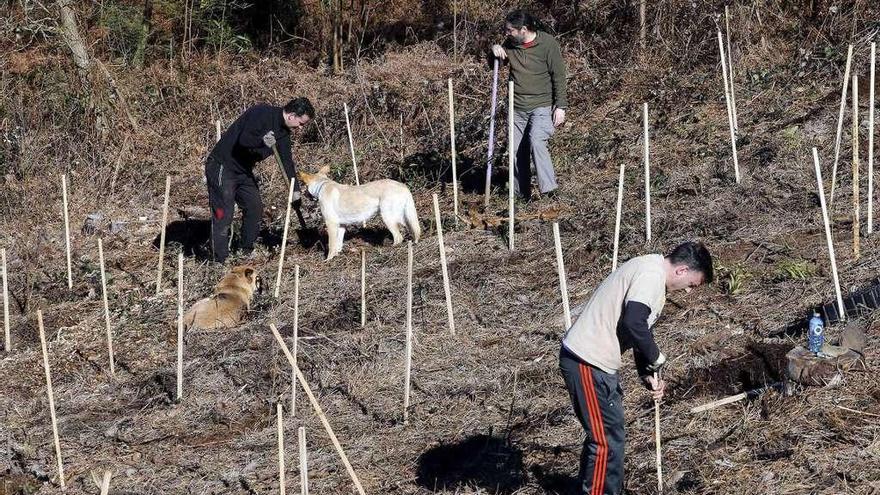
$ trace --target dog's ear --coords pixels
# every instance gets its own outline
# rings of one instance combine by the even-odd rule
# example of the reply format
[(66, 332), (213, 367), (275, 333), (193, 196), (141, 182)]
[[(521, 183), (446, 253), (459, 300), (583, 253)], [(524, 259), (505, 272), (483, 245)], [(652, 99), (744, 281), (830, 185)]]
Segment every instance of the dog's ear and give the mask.
[(245, 267), (244, 272), (245, 277), (249, 279), (254, 279), (255, 271), (255, 269), (251, 267)]
[(325, 165), (319, 169), (318, 174), (327, 177), (329, 177), (331, 169), (329, 165)]
[(297, 177), (301, 182), (308, 183), (310, 179), (310, 174), (305, 173), (301, 171), (297, 171), (296, 176), (297, 174)]

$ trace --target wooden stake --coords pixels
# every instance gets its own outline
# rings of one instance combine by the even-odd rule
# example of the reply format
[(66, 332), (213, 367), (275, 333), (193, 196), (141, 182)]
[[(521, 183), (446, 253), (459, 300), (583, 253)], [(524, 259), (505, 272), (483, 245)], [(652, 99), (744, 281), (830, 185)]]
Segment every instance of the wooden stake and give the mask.
[(290, 182), (283, 234), (279, 259), (279, 265), (276, 280), (274, 295), (276, 299), (280, 297), (280, 289), (287, 241), (289, 229), (291, 212), (295, 187), (295, 179), (292, 179)]
[(222, 133), (221, 132), (221, 122), (218, 118), (215, 123), (216, 125), (216, 141), (219, 142), (221, 138)]
[(108, 299), (104, 256), (103, 253), (102, 241), (99, 237), (98, 242), (99, 260), (101, 277), (103, 305), (104, 309), (105, 325), (107, 337), (108, 351), (111, 375), (115, 376), (115, 361), (114, 357), (112, 332), (110, 319)]
[(730, 130), (730, 134), (733, 157), (734, 165), (735, 178), (737, 185), (740, 181), (740, 177), (738, 163), (738, 157), (736, 145), (735, 126), (731, 102), (731, 96), (728, 81), (727, 65), (721, 32), (719, 29), (717, 32), (722, 69), (722, 73), (724, 84), (724, 89), (727, 112)]
[(2, 261), (2, 287), (4, 326), (4, 348), (5, 352), (11, 352), (11, 346), (10, 319), (9, 315), (7, 269), (6, 253), (6, 249), (0, 249), (0, 261)]
[(734, 395), (693, 408), (689, 411), (692, 413), (697, 413), (712, 409), (731, 403), (744, 399), (748, 396), (748, 392), (744, 392), (739, 394)]
[(772, 388), (776, 388), (782, 386), (782, 382), (778, 382), (766, 386), (751, 390), (727, 397), (699, 406), (695, 407), (690, 410), (691, 413), (697, 413), (709, 410), (744, 399), (750, 396), (754, 397)]
[(353, 143), (353, 139), (348, 110), (347, 103), (344, 103), (344, 110), (345, 114), (348, 137), (350, 148), (356, 185), (360, 185), (358, 171)]
[(298, 438), (299, 450), (300, 470), (301, 495), (308, 495), (309, 491), (308, 486), (308, 477), (307, 454), (306, 448), (305, 427), (300, 426), (298, 429)]
[(283, 421), (283, 408), (280, 401), (276, 403), (277, 421), (278, 454), (279, 470), (279, 486), (281, 495), (285, 495), (286, 491), (285, 474), (285, 461), (284, 444)]
[(732, 49), (730, 41), (729, 14), (727, 5), (725, 5), (725, 30), (727, 46), (728, 71), (729, 73), (729, 85), (731, 97), (731, 106), (733, 118), (734, 130), (738, 135), (738, 122), (736, 100), (734, 86), (734, 68), (732, 60)]
[(100, 487), (100, 495), (109, 495), (109, 490), (112, 473), (110, 470), (104, 470), (102, 481)]
[[(295, 363), (298, 363), (298, 329), (299, 307), (299, 265), (295, 265), (294, 282), (293, 339), (293, 350), (292, 352)], [(294, 368), (291, 368), (291, 416), (295, 418), (296, 412), (296, 403), (297, 387)]]
[(853, 46), (851, 43), (848, 47), (847, 61), (845, 68), (838, 120), (835, 143), (835, 156), (832, 171), (832, 182), (829, 200), (829, 209), (833, 208), (833, 204), (836, 185), (836, 179), (838, 162), (842, 136), (843, 119), (846, 106), (847, 86), (849, 81), (851, 65), (851, 61), (853, 52)]
[(160, 237), (159, 254), (157, 272), (156, 295), (160, 294), (163, 268), (166, 234), (166, 229), (169, 205), (169, 200), (171, 181), (170, 175), (166, 175), (165, 190), (162, 221)]
[(858, 77), (853, 74), (852, 81), (852, 99), (853, 103), (852, 112), (852, 158), (853, 202), (853, 256), (856, 261), (860, 258), (860, 212), (859, 189), (859, 152), (858, 148), (859, 134), (858, 103)]
[(289, 362), (294, 369), (297, 379), (304, 390), (311, 404), (329, 437), (354, 484), (357, 490), (360, 495), (365, 495), (364, 490), (359, 480), (342, 448), (325, 415), (307, 382), (301, 372), (298, 368), (294, 359), (274, 324), (269, 324), (270, 328), (273, 334)]
[(509, 182), (508, 186), (509, 192), (509, 250), (514, 251), (514, 174), (515, 160), (514, 137), (514, 86), (512, 81), (508, 82), (508, 113), (509, 135), (508, 141), (509, 153)]
[(458, 192), (457, 169), (456, 143), (455, 138), (455, 122), (454, 99), (452, 78), (448, 79), (448, 95), (449, 107), (450, 129), (451, 157), (453, 180), (452, 186), (453, 190), (454, 216), (455, 226), (458, 227)]
[[(655, 398), (655, 436), (656, 458), (656, 467), (658, 482), (658, 493), (663, 494), (662, 456), (661, 451), (660, 414), (660, 401)], [(660, 376), (659, 372), (654, 372), (654, 381), (659, 384)]]
[(455, 327), (453, 310), (446, 256), (438, 198), (437, 194), (433, 193), (433, 198), (436, 226), (437, 224), (437, 234), (443, 280), (448, 320), (451, 335), (455, 335)]
[(58, 469), (60, 487), (62, 491), (66, 491), (64, 472), (57, 423), (53, 390), (48, 355), (46, 339), (41, 310), (37, 310), (37, 315), (45, 375), (52, 427), (55, 450)]
[(822, 178), (817, 150), (814, 146), (812, 150), (821, 208), (825, 230), (826, 241), (828, 249), (829, 255), (839, 312), (840, 320), (846, 320), (846, 315), (845, 308), (842, 297), (837, 269), (836, 260), (831, 232), (828, 212), (826, 204)]
[(570, 328), (572, 324), (569, 303), (566, 278), (561, 243), (559, 227), (558, 222), (553, 222), (553, 231), (557, 263), (559, 282), (563, 308), (565, 329)]
[(183, 253), (180, 252), (178, 258), (178, 314), (177, 349), (177, 380), (176, 397), (179, 402), (182, 398), (183, 392), (183, 342), (184, 326), (183, 322), (184, 308), (184, 292), (183, 269), (184, 260)]
[(412, 242), (408, 241), (407, 285), (406, 329), (405, 346), (405, 363), (404, 386), (403, 415), (404, 425), (408, 424), (408, 410), (410, 403), (411, 359), (412, 361), (412, 314), (413, 292), (412, 276), (413, 270), (413, 259)]
[(652, 238), (651, 219), (650, 184), (649, 146), (648, 104), (644, 103), (643, 109), (644, 159), (645, 203), (646, 242), (650, 243)]
[(496, 56), (493, 61), (493, 79), (491, 97), (491, 104), (489, 130), (488, 139), (486, 181), (485, 185), (484, 208), (488, 209), (491, 191), (492, 175), (492, 169), (495, 145), (495, 121), (497, 105), (498, 76), (499, 64), (499, 60)]
[(616, 270), (617, 266), (618, 253), (620, 228), (622, 207), (624, 176), (624, 166), (622, 163), (620, 166), (617, 201), (617, 208), (615, 224), (612, 269), (612, 273)]
[(873, 182), (874, 136), (874, 116), (875, 94), (875, 71), (876, 49), (876, 43), (872, 42), (871, 47), (870, 72), (869, 99), (868, 149), (868, 185), (867, 216), (867, 234), (873, 233), (873, 191), (874, 187)]
[(72, 289), (73, 285), (72, 278), (72, 268), (71, 247), (69, 221), (66, 173), (61, 175), (62, 181), (63, 205), (63, 216), (65, 232), (66, 254), (68, 288)]
[(365, 327), (366, 319), (366, 279), (365, 275), (366, 261), (365, 251), (362, 247), (361, 252), (361, 328)]

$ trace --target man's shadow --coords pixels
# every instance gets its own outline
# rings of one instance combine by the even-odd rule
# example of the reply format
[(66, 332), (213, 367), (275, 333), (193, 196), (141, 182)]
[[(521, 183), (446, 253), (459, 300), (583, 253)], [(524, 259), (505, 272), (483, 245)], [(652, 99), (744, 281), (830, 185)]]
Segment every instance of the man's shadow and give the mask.
[(548, 472), (541, 466), (533, 466), (530, 470), (536, 481), (546, 493), (560, 495), (579, 495), (581, 487), (577, 477), (569, 474), (565, 474), (558, 472)]
[(502, 437), (477, 434), (455, 443), (438, 445), (423, 452), (418, 458), (417, 483), (432, 492), (446, 491), (477, 487), (494, 494), (513, 494), (527, 482), (523, 466), (523, 456), (520, 450), (512, 446)]

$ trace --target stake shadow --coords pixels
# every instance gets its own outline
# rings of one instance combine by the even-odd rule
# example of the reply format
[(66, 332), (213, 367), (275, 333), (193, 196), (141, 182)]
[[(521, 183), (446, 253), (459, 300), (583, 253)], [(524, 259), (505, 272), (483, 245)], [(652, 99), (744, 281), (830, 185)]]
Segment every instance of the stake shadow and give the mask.
[(439, 445), (423, 452), (418, 459), (417, 483), (431, 492), (456, 491), (470, 487), (477, 487), (494, 494), (510, 494), (515, 492), (525, 484), (526, 478), (524, 471), (522, 451), (508, 444), (504, 438), (480, 434), (472, 436), (456, 443)]

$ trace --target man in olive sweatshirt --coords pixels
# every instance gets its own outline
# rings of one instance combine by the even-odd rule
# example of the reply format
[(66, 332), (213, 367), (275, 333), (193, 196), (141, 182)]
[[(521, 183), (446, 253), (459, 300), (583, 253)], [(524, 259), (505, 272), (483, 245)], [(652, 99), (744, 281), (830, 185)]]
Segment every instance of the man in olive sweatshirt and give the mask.
[(542, 194), (552, 194), (557, 188), (555, 172), (547, 144), (555, 129), (564, 123), (567, 105), (566, 78), (566, 69), (558, 42), (551, 35), (537, 29), (532, 15), (517, 9), (507, 16), (505, 26), (507, 37), (503, 45), (494, 45), (491, 51), (493, 56), (510, 65), (509, 78), (514, 84), (514, 147), (517, 151), (515, 163), (515, 193), (527, 201), (531, 195), (531, 162), (534, 163), (539, 189)]

